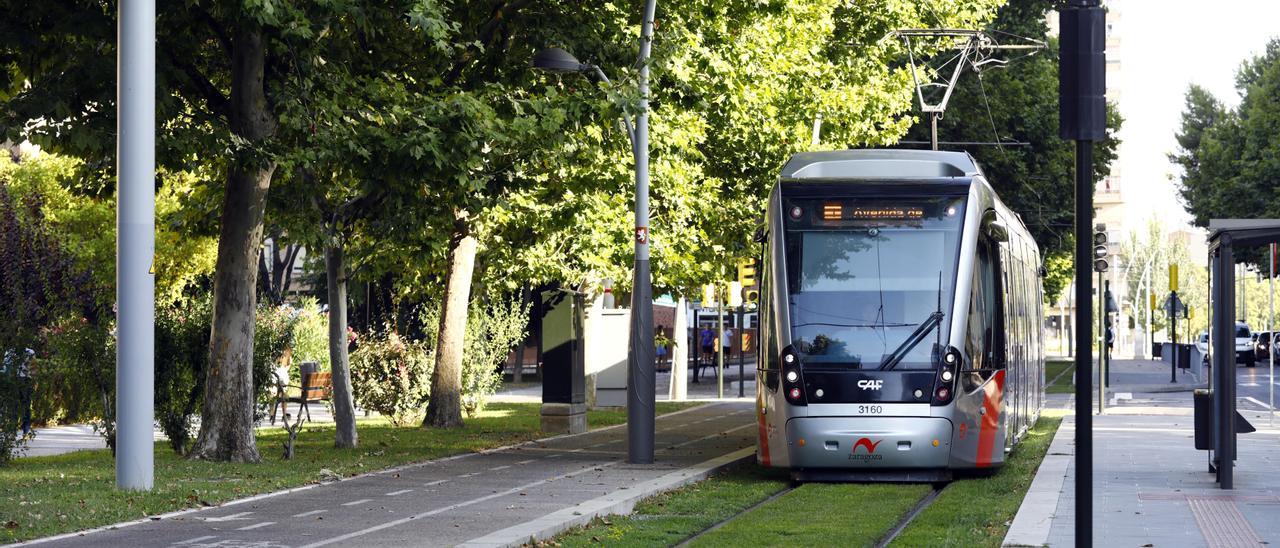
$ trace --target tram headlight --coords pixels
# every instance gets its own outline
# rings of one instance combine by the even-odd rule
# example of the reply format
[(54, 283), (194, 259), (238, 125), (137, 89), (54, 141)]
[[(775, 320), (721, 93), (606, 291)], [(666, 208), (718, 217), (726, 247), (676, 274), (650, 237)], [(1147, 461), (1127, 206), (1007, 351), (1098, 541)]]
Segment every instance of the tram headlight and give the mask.
[(788, 353), (784, 354), (783, 359), (787, 364), (792, 364), (795, 362), (795, 358), (794, 354), (792, 354), (788, 352)]
[(953, 373), (949, 370), (944, 369), (941, 374), (941, 379), (945, 382), (950, 382), (953, 377)]
[(798, 374), (795, 370), (791, 370), (786, 372), (786, 380), (790, 383), (794, 383), (798, 381)]
[(795, 400), (799, 400), (802, 394), (800, 388), (794, 387), (789, 390), (789, 395), (791, 399)]

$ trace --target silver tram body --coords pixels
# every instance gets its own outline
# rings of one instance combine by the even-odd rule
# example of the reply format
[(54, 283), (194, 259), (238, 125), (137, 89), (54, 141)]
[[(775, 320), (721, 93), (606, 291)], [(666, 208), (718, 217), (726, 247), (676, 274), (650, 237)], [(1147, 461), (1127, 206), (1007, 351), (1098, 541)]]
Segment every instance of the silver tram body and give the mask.
[(957, 152), (895, 150), (856, 150), (797, 154), (787, 163), (769, 199), (762, 239), (760, 322), (757, 368), (758, 463), (788, 469), (799, 480), (848, 479), (898, 481), (945, 481), (958, 469), (996, 468), (1038, 417), (1044, 401), (1040, 252), (1018, 216), (1002, 204), (969, 154)]

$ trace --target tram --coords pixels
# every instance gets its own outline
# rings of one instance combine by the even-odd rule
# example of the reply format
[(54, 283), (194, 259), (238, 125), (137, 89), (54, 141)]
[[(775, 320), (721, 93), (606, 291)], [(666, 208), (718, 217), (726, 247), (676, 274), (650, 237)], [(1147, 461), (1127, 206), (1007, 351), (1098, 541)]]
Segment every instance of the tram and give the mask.
[(765, 223), (755, 237), (762, 247), (757, 376), (758, 463), (766, 467), (789, 468), (797, 481), (948, 481), (957, 470), (997, 468), (1038, 417), (1044, 403), (1044, 364), (1040, 251), (1018, 215), (1002, 203), (971, 156), (962, 152), (907, 150), (850, 150), (795, 154), (784, 167), (768, 202)]

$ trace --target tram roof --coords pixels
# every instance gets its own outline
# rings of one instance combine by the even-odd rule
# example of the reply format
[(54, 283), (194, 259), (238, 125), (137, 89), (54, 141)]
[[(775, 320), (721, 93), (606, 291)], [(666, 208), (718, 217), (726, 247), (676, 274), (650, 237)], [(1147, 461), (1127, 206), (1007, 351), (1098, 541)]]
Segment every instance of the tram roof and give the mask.
[(781, 171), (781, 179), (906, 179), (970, 177), (980, 175), (981, 171), (972, 157), (966, 152), (898, 149), (864, 149), (852, 150), (796, 153)]

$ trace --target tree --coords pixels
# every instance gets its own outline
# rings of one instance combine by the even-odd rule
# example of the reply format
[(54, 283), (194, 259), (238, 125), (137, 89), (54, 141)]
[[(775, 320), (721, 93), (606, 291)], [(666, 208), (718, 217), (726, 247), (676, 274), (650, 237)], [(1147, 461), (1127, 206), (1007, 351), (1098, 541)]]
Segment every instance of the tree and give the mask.
[[(195, 166), (209, 168), (210, 180), (222, 179), (217, 262), (213, 282), (213, 324), (210, 340), (210, 363), (199, 437), (190, 454), (194, 458), (253, 462), (259, 460), (253, 433), (252, 359), (258, 247), (261, 242), (265, 199), (278, 164), (276, 144), (279, 113), (293, 100), (288, 84), (307, 79), (312, 68), (323, 63), (326, 26), (360, 19), (361, 7), (353, 3), (287, 3), (228, 0), (193, 4), (160, 4), (157, 15), (157, 82), (171, 93), (157, 94), (157, 126), (163, 133), (157, 141), (157, 163), (176, 172)], [(0, 24), (0, 96), (5, 101), (0, 129), (6, 140), (29, 139), (47, 148), (87, 159), (108, 190), (111, 180), (103, 172), (114, 163), (114, 87), (116, 11), (109, 6), (82, 0), (67, 0), (33, 10), (21, 2), (0, 3), (7, 16)], [(227, 151), (220, 158), (205, 155), (210, 150)]]
[[(821, 149), (885, 144), (898, 140), (911, 123), (910, 74), (890, 64), (901, 54), (898, 43), (883, 39), (890, 30), (929, 23), (965, 27), (986, 23), (999, 2), (968, 2), (930, 7), (914, 2), (891, 1), (860, 3), (823, 1), (803, 3), (673, 2), (660, 4), (653, 62), (651, 232), (655, 292), (681, 292), (721, 277), (721, 270), (757, 250), (749, 240), (780, 168), (792, 153), (808, 150), (815, 115), (824, 119)], [(616, 290), (628, 290), (633, 249), (630, 234), (633, 187), (629, 141), (615, 126), (619, 116), (632, 110), (635, 103), (634, 72), (626, 69), (634, 60), (637, 5), (633, 11), (604, 10), (613, 20), (606, 25), (633, 29), (620, 35), (604, 35), (602, 41), (554, 42), (612, 71), (613, 86), (593, 85), (578, 76), (548, 76), (547, 94), (561, 103), (598, 110), (595, 122), (571, 128), (572, 134), (529, 157), (519, 168), (542, 182), (515, 193), (483, 215), (485, 252), (481, 277), (484, 283), (514, 289), (525, 283), (614, 279)]]
[[(1041, 249), (1045, 266), (1057, 269), (1044, 279), (1044, 297), (1054, 303), (1070, 279), (1074, 209), (1073, 193), (1074, 143), (1058, 138), (1058, 63), (1056, 39), (1049, 39), (1046, 15), (1057, 4), (1052, 0), (1011, 0), (1002, 7), (986, 31), (1000, 40), (1020, 42), (1029, 39), (1049, 42), (1048, 50), (1015, 59), (1003, 68), (969, 71), (962, 75), (938, 128), (940, 141), (958, 142), (1027, 143), (1023, 145), (959, 145), (951, 148), (967, 151), (976, 159), (1003, 202), (1021, 216)], [(1119, 142), (1115, 135), (1122, 122), (1114, 103), (1107, 103), (1107, 138), (1094, 142), (1094, 181), (1102, 181), (1109, 173)], [(908, 133), (908, 140), (928, 141), (930, 124), (924, 119)]]
[[(1236, 85), (1242, 101), (1235, 109), (1227, 109), (1205, 89), (1193, 85), (1188, 89), (1180, 128), (1177, 134), (1178, 149), (1169, 159), (1183, 169), (1179, 183), (1186, 210), (1192, 215), (1197, 226), (1205, 227), (1212, 218), (1273, 218), (1280, 214), (1280, 207), (1271, 198), (1280, 187), (1280, 137), (1274, 130), (1280, 122), (1280, 39), (1270, 41), (1264, 53), (1243, 63), (1237, 74)], [(1237, 250), (1238, 261), (1266, 265), (1265, 251), (1260, 248)]]

